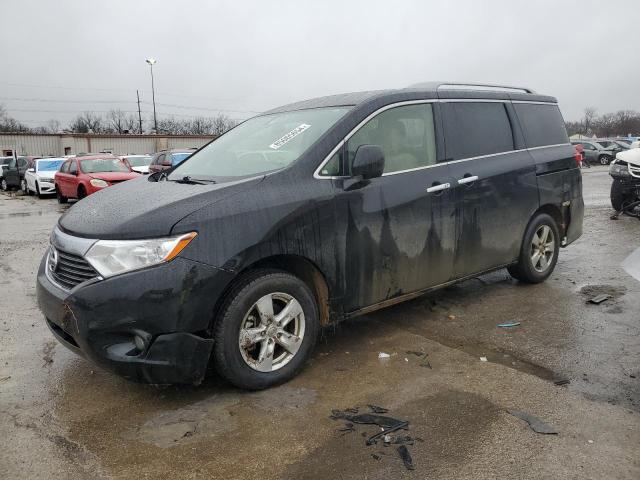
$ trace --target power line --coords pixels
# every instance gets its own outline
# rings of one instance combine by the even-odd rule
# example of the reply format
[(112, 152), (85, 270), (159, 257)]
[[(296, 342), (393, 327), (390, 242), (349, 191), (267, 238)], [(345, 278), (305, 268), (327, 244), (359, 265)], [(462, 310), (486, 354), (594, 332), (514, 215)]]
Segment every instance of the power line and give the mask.
[(37, 98), (30, 98), (8, 97), (0, 97), (0, 100), (22, 101), (29, 102), (61, 103), (90, 103), (111, 104), (132, 103), (136, 103), (135, 101), (123, 100), (56, 100)]
[[(24, 84), (5, 82), (0, 81), (0, 85), (5, 85), (9, 86), (33, 88), (67, 90), (72, 91), (83, 90), (92, 91), (115, 92), (126, 92), (130, 93), (134, 90), (121, 88), (122, 89), (113, 89), (89, 87), (70, 87), (46, 85)], [(189, 95), (166, 92), (157, 92), (158, 95), (186, 98), (191, 98), (200, 100), (204, 100), (226, 102), (234, 102), (235, 100), (231, 99), (227, 99), (207, 97), (199, 95)], [(149, 93), (151, 91), (142, 89), (141, 92)], [(252, 113), (259, 113), (256, 111)]]

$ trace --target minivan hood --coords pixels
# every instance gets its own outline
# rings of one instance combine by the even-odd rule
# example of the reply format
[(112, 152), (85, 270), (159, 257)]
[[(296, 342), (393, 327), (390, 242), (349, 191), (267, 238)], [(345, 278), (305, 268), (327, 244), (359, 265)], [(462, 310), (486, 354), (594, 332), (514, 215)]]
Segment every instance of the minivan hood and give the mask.
[(620, 160), (628, 163), (640, 166), (640, 148), (635, 148), (620, 152), (616, 156), (616, 160)]
[(144, 176), (102, 190), (86, 197), (71, 207), (59, 220), (59, 227), (68, 234), (87, 238), (104, 239), (132, 239), (170, 236), (172, 227), (181, 219), (199, 209), (213, 204), (223, 199), (253, 187), (263, 180), (263, 176), (226, 183), (199, 185), (183, 184), (166, 181), (159, 182), (149, 181), (150, 177)]

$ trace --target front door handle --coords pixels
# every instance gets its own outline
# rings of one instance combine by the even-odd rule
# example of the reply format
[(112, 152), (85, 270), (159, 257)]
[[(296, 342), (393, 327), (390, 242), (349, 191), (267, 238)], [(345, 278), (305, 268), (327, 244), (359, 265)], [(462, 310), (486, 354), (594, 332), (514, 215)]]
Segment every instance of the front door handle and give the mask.
[(428, 193), (432, 193), (441, 191), (450, 188), (450, 184), (448, 183), (442, 183), (440, 184), (436, 184), (432, 186), (427, 188), (426, 191)]
[(463, 178), (458, 180), (458, 184), (462, 185), (465, 184), (471, 183), (477, 181), (479, 177), (477, 175), (475, 176), (467, 176)]

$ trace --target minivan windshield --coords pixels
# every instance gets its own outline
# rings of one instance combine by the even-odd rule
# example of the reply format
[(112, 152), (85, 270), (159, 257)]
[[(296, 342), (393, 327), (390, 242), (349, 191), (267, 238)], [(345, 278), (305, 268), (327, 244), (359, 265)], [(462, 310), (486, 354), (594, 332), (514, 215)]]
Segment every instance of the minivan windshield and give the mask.
[(265, 115), (252, 118), (234, 128), (191, 156), (185, 161), (174, 169), (168, 177), (169, 180), (178, 180), (188, 177), (193, 179), (210, 180), (221, 177), (243, 177), (277, 170), (286, 167), (297, 160), (317, 139), (331, 127), (348, 111), (350, 107), (331, 107), (292, 111)]

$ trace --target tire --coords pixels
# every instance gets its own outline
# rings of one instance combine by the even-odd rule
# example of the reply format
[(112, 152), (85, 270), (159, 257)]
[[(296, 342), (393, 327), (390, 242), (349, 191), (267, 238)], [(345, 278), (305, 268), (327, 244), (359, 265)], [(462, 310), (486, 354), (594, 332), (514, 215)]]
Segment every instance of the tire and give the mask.
[[(29, 189), (29, 188), (27, 183), (25, 194), (29, 196), (33, 195), (33, 191)], [(37, 189), (37, 185), (36, 183), (36, 187)]]
[(56, 194), (58, 202), (58, 203), (62, 204), (66, 204), (68, 202), (68, 198), (61, 195), (59, 188), (56, 185)]
[(0, 181), (0, 189), (3, 191), (7, 191), (8, 189), (8, 185), (5, 178), (2, 178)]
[(77, 199), (80, 200), (86, 197), (87, 196), (85, 188), (83, 185), (80, 185), (77, 192)]
[(598, 159), (600, 164), (603, 165), (609, 165), (612, 160), (612, 157), (609, 155), (601, 155)]
[[(213, 328), (214, 341), (213, 358), (215, 368), (221, 376), (237, 387), (252, 390), (264, 389), (287, 381), (296, 375), (313, 352), (320, 329), (318, 310), (315, 298), (308, 286), (294, 275), (278, 270), (257, 270), (240, 279), (225, 298)], [(276, 322), (285, 306), (299, 312), (283, 329), (279, 329)], [(285, 338), (301, 338), (300, 343), (294, 342), (289, 348), (293, 353), (284, 349), (281, 343)], [(259, 299), (262, 305), (272, 305), (273, 315), (269, 315), (268, 308), (262, 308), (263, 315), (257, 307)], [(253, 339), (248, 336), (248, 331), (263, 331)], [(265, 355), (261, 361), (261, 354), (268, 351), (271, 344), (272, 355)], [(241, 341), (247, 343), (243, 348)]]
[(611, 185), (610, 198), (613, 209), (618, 212), (622, 211), (624, 202), (625, 201), (624, 190), (622, 182), (619, 180), (614, 179)]
[(26, 178), (25, 180), (24, 178), (20, 180), (20, 189), (23, 193), (28, 195), (29, 193), (28, 187), (27, 185)]
[[(539, 283), (545, 280), (550, 276), (554, 269), (558, 259), (561, 238), (560, 237), (558, 228), (553, 218), (547, 214), (542, 213), (535, 216), (529, 224), (525, 232), (520, 254), (517, 263), (508, 267), (509, 274), (518, 280), (525, 283)], [(539, 240), (544, 237), (546, 231), (546, 240), (544, 245), (545, 253), (539, 256), (540, 251), (536, 251), (539, 247)], [(537, 241), (534, 245), (534, 237)], [(548, 235), (552, 235), (551, 240)], [(536, 259), (535, 254), (538, 254)]]

